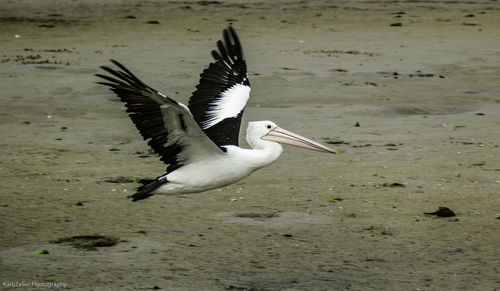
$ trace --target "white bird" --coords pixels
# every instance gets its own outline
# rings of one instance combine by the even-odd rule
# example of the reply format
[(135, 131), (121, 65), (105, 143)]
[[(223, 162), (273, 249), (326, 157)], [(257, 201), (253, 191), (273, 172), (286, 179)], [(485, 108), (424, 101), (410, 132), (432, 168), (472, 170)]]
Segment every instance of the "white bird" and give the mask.
[(215, 60), (200, 74), (200, 81), (192, 95), (187, 106), (172, 99), (145, 84), (119, 62), (111, 60), (120, 70), (116, 70), (105, 66), (100, 67), (111, 75), (95, 74), (107, 82), (97, 82), (109, 87), (124, 102), (130, 117), (143, 137), (157, 154), (161, 156), (161, 160), (168, 165), (164, 174), (153, 180), (142, 180), (144, 185), (138, 188), (136, 193), (128, 197), (135, 201), (144, 199), (155, 194), (182, 194), (202, 192), (234, 183), (278, 159), (282, 152), (281, 143), (318, 151), (337, 154), (337, 152), (311, 140), (278, 127), (275, 123), (268, 121), (249, 122), (246, 139), (251, 149), (238, 147), (238, 139), (242, 115), (250, 93), (250, 85), (244, 57), (238, 36), (232, 27), (223, 30), (223, 40), (217, 42), (218, 52), (213, 50), (212, 55)]

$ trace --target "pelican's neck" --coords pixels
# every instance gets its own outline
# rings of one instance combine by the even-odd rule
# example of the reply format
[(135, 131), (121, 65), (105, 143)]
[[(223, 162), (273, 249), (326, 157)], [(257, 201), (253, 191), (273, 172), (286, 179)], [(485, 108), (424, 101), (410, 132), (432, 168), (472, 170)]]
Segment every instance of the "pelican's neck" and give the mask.
[(253, 154), (254, 158), (254, 163), (257, 169), (268, 165), (278, 159), (283, 151), (282, 147), (279, 143), (267, 141), (262, 141), (262, 145), (250, 150)]
[(230, 150), (229, 147), (227, 147), (231, 155), (238, 156), (238, 158), (248, 166), (251, 171), (254, 171), (270, 164), (279, 158), (283, 150), (282, 146), (279, 143), (267, 141), (262, 141), (259, 145), (255, 145), (250, 149), (246, 149), (238, 147), (232, 146)]

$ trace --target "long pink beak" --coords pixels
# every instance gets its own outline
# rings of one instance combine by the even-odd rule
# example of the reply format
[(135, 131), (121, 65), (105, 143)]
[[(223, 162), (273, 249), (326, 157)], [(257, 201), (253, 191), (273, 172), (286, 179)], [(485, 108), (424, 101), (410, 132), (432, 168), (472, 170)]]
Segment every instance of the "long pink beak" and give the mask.
[(280, 143), (286, 144), (311, 150), (330, 153), (337, 154), (337, 151), (331, 149), (323, 145), (304, 137), (286, 130), (279, 127), (272, 130), (266, 135), (261, 138), (264, 140), (272, 141)]

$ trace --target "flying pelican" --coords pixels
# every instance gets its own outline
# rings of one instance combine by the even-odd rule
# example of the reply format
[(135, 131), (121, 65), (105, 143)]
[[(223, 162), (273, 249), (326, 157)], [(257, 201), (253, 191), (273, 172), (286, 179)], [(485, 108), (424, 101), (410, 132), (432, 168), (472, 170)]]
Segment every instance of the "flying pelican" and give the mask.
[(211, 53), (215, 60), (200, 74), (200, 81), (192, 95), (187, 106), (174, 100), (145, 84), (119, 62), (111, 60), (120, 70), (116, 70), (105, 66), (100, 67), (111, 75), (95, 74), (106, 81), (97, 83), (107, 86), (124, 102), (130, 117), (145, 140), (149, 140), (148, 145), (161, 157), (161, 161), (167, 164), (166, 172), (153, 180), (143, 180), (136, 193), (127, 197), (135, 201), (141, 200), (156, 194), (184, 194), (201, 192), (225, 186), (236, 182), (278, 159), (283, 150), (280, 143), (317, 151), (337, 154), (337, 152), (321, 144), (281, 128), (271, 121), (255, 121), (248, 124), (246, 139), (251, 149), (238, 147), (238, 140), (242, 116), (251, 90), (245, 61), (239, 39), (234, 29), (231, 26), (223, 30), (223, 39), (217, 42), (218, 53), (215, 49)]

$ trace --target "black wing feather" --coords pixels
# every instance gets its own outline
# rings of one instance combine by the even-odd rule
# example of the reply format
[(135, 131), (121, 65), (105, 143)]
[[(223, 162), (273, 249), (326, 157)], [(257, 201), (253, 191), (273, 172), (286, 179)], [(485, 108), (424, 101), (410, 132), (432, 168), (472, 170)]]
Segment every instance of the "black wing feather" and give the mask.
[(177, 102), (167, 97), (163, 97), (155, 90), (144, 83), (140, 80), (119, 62), (112, 60), (113, 63), (123, 71), (118, 71), (103, 65), (101, 68), (110, 74), (115, 77), (99, 74), (95, 75), (109, 82), (97, 82), (109, 87), (125, 104), (128, 114), (145, 140), (149, 139), (148, 144), (155, 152), (161, 156), (161, 160), (170, 166), (166, 170), (177, 168), (181, 165), (177, 158), (177, 154), (182, 151), (182, 145), (175, 143), (167, 145), (168, 137), (168, 130), (164, 127), (163, 117), (160, 106), (169, 103), (180, 104)]
[(250, 86), (248, 79), (247, 68), (240, 42), (236, 33), (232, 27), (229, 27), (223, 31), (223, 40), (218, 40), (217, 45), (218, 51), (212, 51), (211, 54), (215, 61), (204, 70), (200, 76), (200, 81), (190, 99), (188, 106), (195, 120), (200, 126), (208, 137), (218, 146), (227, 145), (238, 145), (238, 137), (243, 113), (243, 109), (235, 117), (227, 118), (208, 128), (204, 128), (203, 124), (208, 119), (211, 106), (221, 97), (221, 93), (238, 84)]

